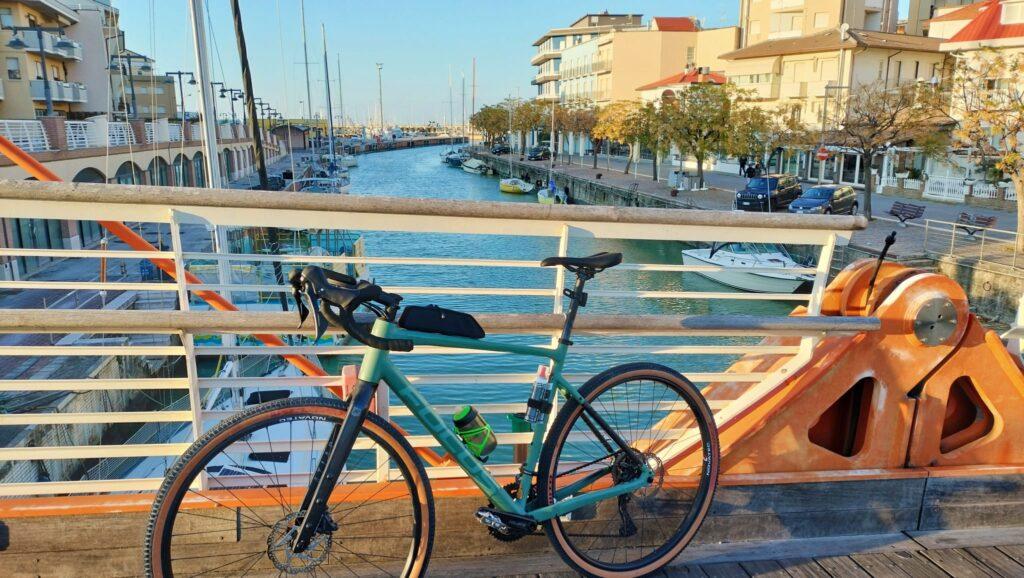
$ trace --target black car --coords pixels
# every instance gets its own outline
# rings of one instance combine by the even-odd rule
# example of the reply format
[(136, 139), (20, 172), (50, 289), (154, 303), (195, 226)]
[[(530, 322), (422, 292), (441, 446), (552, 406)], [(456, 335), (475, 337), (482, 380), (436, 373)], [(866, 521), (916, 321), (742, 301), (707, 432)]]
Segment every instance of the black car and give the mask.
[(852, 186), (838, 185), (817, 185), (807, 190), (797, 199), (791, 203), (788, 210), (792, 213), (828, 214), (856, 214), (859, 207), (856, 193)]
[(744, 189), (737, 192), (736, 197), (736, 208), (743, 211), (770, 212), (785, 211), (793, 201), (801, 195), (802, 189), (796, 177), (782, 174), (773, 174), (760, 177), (752, 178)]
[(511, 147), (506, 144), (497, 144), (492, 147), (490, 152), (494, 155), (502, 155), (511, 153)]
[(538, 160), (545, 160), (550, 159), (551, 155), (550, 150), (546, 147), (532, 147), (528, 152), (527, 160), (533, 161)]

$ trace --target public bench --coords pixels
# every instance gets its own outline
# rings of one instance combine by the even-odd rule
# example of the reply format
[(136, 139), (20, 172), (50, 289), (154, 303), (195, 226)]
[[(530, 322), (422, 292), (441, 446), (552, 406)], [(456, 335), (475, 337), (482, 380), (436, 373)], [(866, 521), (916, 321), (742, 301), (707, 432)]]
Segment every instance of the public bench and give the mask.
[(981, 230), (994, 227), (997, 221), (997, 216), (990, 216), (976, 215), (965, 212), (961, 212), (958, 217), (956, 223), (958, 227), (967, 233), (969, 237), (974, 238), (977, 233)]
[(924, 205), (918, 205), (910, 203), (895, 201), (889, 210), (888, 214), (897, 218), (900, 222), (902, 226), (906, 227), (908, 221), (922, 217), (926, 208)]

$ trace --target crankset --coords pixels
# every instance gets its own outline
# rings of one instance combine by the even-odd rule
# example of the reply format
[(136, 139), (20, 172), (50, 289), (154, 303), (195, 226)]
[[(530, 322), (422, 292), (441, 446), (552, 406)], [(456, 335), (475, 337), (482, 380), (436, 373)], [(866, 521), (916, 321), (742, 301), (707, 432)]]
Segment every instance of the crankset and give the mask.
[[(499, 511), (494, 508), (494, 504), (489, 502), (487, 507), (480, 508), (476, 513), (478, 520), (487, 527), (490, 535), (497, 540), (504, 542), (514, 542), (528, 535), (542, 535), (536, 531), (538, 525), (534, 520)], [(517, 498), (520, 484), (518, 480), (503, 487), (513, 499)], [(535, 488), (531, 488), (528, 503), (534, 499), (536, 493)]]

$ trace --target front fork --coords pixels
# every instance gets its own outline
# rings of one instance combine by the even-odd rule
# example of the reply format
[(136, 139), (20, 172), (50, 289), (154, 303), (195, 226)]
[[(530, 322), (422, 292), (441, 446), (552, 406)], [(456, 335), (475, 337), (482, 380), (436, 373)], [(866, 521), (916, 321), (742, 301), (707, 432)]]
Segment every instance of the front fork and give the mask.
[(338, 479), (355, 443), (379, 384), (359, 380), (349, 399), (348, 411), (343, 423), (334, 425), (316, 469), (311, 479), (296, 521), (298, 531), (292, 543), (292, 551), (298, 554), (306, 549), (324, 520), (329, 498), (337, 483)]

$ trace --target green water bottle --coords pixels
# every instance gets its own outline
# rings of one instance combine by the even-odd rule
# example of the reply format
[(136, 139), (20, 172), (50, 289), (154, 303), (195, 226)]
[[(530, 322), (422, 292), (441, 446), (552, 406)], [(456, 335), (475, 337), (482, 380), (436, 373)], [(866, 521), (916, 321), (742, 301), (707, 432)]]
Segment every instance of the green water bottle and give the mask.
[(484, 463), (497, 445), (496, 438), (491, 427), (477, 411), (473, 406), (468, 405), (463, 407), (453, 415), (453, 419), (456, 432), (473, 455)]

